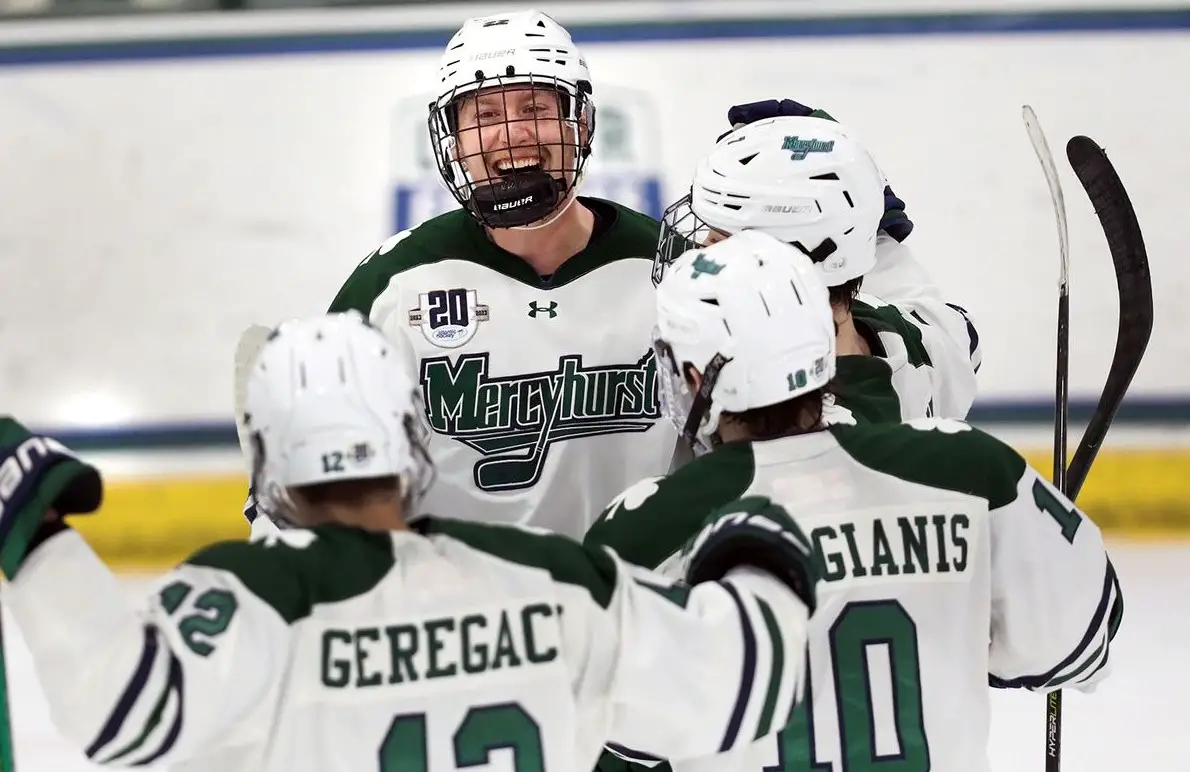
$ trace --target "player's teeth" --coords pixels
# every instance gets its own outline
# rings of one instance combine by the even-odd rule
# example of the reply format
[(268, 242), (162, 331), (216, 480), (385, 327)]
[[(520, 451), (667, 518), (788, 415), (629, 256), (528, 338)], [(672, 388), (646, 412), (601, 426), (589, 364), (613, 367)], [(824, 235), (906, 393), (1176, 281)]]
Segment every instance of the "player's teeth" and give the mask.
[(510, 168), (524, 168), (529, 166), (540, 165), (542, 161), (537, 157), (525, 158), (515, 159), (511, 161), (505, 160), (496, 161), (496, 168), (502, 170)]

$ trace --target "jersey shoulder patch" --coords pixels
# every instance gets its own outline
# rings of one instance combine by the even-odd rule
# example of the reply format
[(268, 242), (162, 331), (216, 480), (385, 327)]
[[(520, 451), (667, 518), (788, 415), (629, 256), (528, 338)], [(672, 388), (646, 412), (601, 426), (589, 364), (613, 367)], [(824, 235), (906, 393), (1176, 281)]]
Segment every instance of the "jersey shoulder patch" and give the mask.
[(911, 482), (981, 497), (988, 501), (990, 510), (999, 508), (1015, 499), (1018, 485), (1027, 464), (1016, 451), (1001, 441), (963, 421), (945, 418), (921, 418), (898, 424), (834, 426), (828, 428), (845, 452), (863, 466)]
[(339, 526), (323, 526), (312, 529), (284, 529), (250, 542), (221, 542), (199, 550), (185, 561), (186, 565), (216, 569), (235, 575), (248, 590), (272, 607), (287, 622), (291, 624), (310, 615), (314, 605), (340, 602), (370, 591), (390, 570), (394, 562), (391, 541), (387, 535)]
[(464, 252), (456, 248), (460, 239), (470, 235), (477, 226), (462, 209), (445, 213), (426, 221), (415, 227), (390, 236), (360, 262), (341, 288), (327, 311), (333, 313), (354, 309), (369, 317), (373, 302), (387, 287), (392, 277), (416, 267), (444, 260), (454, 251)]
[(645, 478), (624, 491), (611, 502), (588, 531), (583, 543), (609, 547), (625, 560), (639, 566), (655, 568), (699, 531), (708, 515), (717, 508), (741, 497), (753, 482), (755, 469), (751, 446), (746, 443), (732, 443), (717, 448), (664, 477)]

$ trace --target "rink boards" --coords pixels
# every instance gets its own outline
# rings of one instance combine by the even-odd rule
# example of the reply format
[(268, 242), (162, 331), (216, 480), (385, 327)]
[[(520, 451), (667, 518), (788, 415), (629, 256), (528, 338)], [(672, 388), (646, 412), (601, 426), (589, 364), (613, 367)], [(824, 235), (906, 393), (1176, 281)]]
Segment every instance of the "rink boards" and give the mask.
[[(76, 518), (75, 524), (107, 561), (124, 568), (161, 568), (175, 563), (200, 546), (216, 540), (246, 538), (248, 530), (242, 511), (248, 479), (238, 449), (225, 445), (220, 447), (162, 448), (118, 453), (100, 451), (88, 454), (104, 471), (108, 481), (105, 503), (99, 517)], [(1104, 528), (1117, 535), (1152, 539), (1190, 534), (1190, 429), (1181, 425), (1140, 427), (1124, 425), (1113, 429), (1077, 501)], [(994, 425), (987, 429), (1022, 451), (1030, 463), (1049, 476), (1052, 437), (1047, 426), (1035, 425)], [(1071, 427), (1071, 457), (1082, 428)]]

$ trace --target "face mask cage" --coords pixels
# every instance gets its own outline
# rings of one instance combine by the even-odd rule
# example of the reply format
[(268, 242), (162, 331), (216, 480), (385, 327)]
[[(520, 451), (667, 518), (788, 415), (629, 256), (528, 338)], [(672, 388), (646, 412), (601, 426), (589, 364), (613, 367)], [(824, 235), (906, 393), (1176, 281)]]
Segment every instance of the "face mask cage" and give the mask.
[(411, 520), (424, 514), (418, 510), (422, 500), (436, 479), (436, 468), (433, 463), (428, 450), (431, 434), (426, 418), (424, 403), (419, 392), (415, 390), (412, 396), (414, 410), (404, 418), (405, 429), (414, 463), (414, 473), (406, 478), (406, 490), (405, 504), (406, 520)]
[(253, 447), (253, 468), (251, 476), (251, 492), (259, 516), (265, 516), (281, 529), (300, 525), (296, 516), (296, 507), (283, 486), (267, 477), (264, 472), (266, 464), (266, 448), (261, 432), (256, 431), (251, 434), (251, 440)]
[(666, 269), (680, 256), (691, 249), (708, 246), (727, 237), (724, 233), (713, 228), (700, 219), (694, 212), (691, 205), (691, 197), (689, 193), (665, 210), (662, 219), (662, 228), (654, 258), (652, 277), (655, 286), (662, 281)]
[(715, 435), (718, 425), (718, 410), (714, 409), (711, 396), (724, 365), (730, 360), (717, 352), (706, 367), (698, 390), (693, 392), (683, 373), (689, 363), (679, 364), (669, 343), (661, 338), (659, 330), (655, 328), (653, 335), (653, 348), (657, 364), (658, 388), (662, 414), (670, 421), (697, 456), (710, 451), (717, 442)]
[(570, 83), (556, 77), (514, 75), (511, 66), (506, 77), (483, 77), (454, 89), (430, 105), (429, 126), (439, 173), (455, 199), (484, 225), (494, 228), (521, 227), (547, 218), (567, 201), (579, 184), (589, 156), (594, 126), (594, 110), (589, 82)]

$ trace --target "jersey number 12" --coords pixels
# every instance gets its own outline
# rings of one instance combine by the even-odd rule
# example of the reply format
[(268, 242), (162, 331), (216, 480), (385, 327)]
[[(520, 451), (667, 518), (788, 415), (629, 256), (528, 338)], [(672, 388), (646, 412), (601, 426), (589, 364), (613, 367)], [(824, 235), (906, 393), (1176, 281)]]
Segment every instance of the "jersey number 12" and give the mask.
[[(459, 769), (487, 764), (491, 753), (500, 749), (511, 749), (514, 772), (544, 772), (544, 755), (540, 730), (535, 720), (517, 703), (504, 703), (470, 708), (452, 737), (454, 764)], [(425, 713), (407, 713), (395, 717), (378, 752), (380, 772), (427, 772), (430, 768)]]

